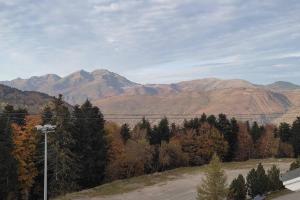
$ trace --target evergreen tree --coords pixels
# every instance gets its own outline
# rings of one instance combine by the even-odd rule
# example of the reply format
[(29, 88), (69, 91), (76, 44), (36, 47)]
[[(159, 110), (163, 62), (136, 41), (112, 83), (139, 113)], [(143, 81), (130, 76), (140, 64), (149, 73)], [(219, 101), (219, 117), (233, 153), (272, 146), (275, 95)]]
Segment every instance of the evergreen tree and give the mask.
[(75, 143), (71, 133), (70, 114), (68, 108), (64, 104), (62, 97), (62, 95), (58, 96), (60, 97), (54, 99), (53, 116), (52, 123), (56, 126), (56, 130), (52, 133), (48, 134), (48, 147), (49, 184), (49, 193), (52, 196), (63, 194), (73, 191), (76, 187), (77, 167), (78, 164), (72, 151)]
[(51, 121), (53, 117), (53, 115), (51, 107), (48, 105), (45, 107), (44, 108), (42, 112), (41, 119), (42, 117), (42, 123), (43, 125), (47, 124), (51, 124)]
[(300, 154), (300, 117), (296, 117), (298, 118), (293, 122), (291, 133), (292, 131), (292, 144), (294, 149), (294, 153), (295, 157), (298, 157)]
[(222, 169), (220, 160), (216, 154), (214, 154), (206, 172), (206, 176), (203, 180), (203, 182), (199, 188), (198, 189), (198, 200), (220, 200), (224, 199), (227, 195), (227, 190), (226, 181), (227, 179), (225, 173)]
[(229, 193), (227, 199), (232, 200), (245, 200), (247, 195), (247, 190), (245, 181), (244, 177), (240, 174), (238, 177), (239, 178), (234, 179), (231, 184), (229, 189)]
[(171, 135), (171, 130), (170, 132), (169, 124), (167, 118), (163, 118), (159, 123), (159, 124), (154, 126), (151, 132), (150, 137), (150, 144), (153, 145), (159, 145), (164, 141), (168, 143), (170, 139)]
[(138, 128), (145, 130), (146, 130), (146, 136), (149, 141), (151, 140), (152, 129), (149, 121), (144, 117), (143, 117), (141, 121), (137, 124)]
[(129, 138), (130, 140), (131, 134), (130, 136), (130, 131), (129, 127), (126, 123), (121, 126), (120, 134), (122, 138), (124, 144), (126, 143)]
[(269, 190), (272, 191), (277, 191), (282, 189), (283, 188), (283, 184), (281, 180), (280, 179), (280, 169), (277, 168), (276, 165), (273, 165), (271, 169), (268, 170), (268, 174), (267, 174), (269, 181)]
[(207, 119), (207, 122), (212, 126), (216, 126), (217, 122), (217, 120), (215, 116), (214, 115), (210, 115)]
[(268, 190), (268, 185), (269, 181), (264, 169), (261, 163), (260, 163), (255, 171), (255, 169), (253, 169), (248, 173), (247, 178), (247, 182), (248, 194), (253, 198), (258, 195), (262, 195), (266, 193)]
[(166, 117), (164, 118), (160, 121), (160, 122), (158, 126), (158, 130), (160, 135), (160, 144), (163, 140), (164, 141), (168, 143), (170, 139), (170, 132), (168, 119)]
[(217, 123), (217, 127), (224, 136), (229, 145), (229, 147), (227, 155), (225, 157), (225, 161), (232, 161), (237, 148), (237, 142), (238, 144), (237, 138), (237, 134), (239, 130), (237, 123), (237, 121), (233, 118), (230, 122), (227, 118), (226, 115), (220, 113), (219, 118)]
[(252, 126), (250, 132), (252, 139), (254, 143), (260, 138), (263, 132), (263, 127), (259, 127), (258, 123), (255, 121)]
[(14, 147), (12, 136), (11, 124), (13, 120), (14, 108), (9, 105), (5, 107), (4, 112), (0, 117), (0, 170), (1, 174), (0, 179), (0, 199), (17, 199), (18, 178), (17, 171), (17, 162), (15, 158), (14, 158), (12, 154)]
[(98, 107), (93, 106), (88, 100), (80, 107), (76, 106), (72, 115), (73, 119), (72, 123), (73, 135), (75, 142), (73, 150), (80, 168), (77, 181), (81, 188), (86, 188), (93, 187), (99, 185), (103, 181), (104, 177), (104, 173), (106, 164), (107, 150), (107, 145), (104, 128), (104, 120), (103, 116)]
[(200, 118), (200, 122), (202, 123), (207, 122), (207, 115), (204, 113), (203, 113)]
[(284, 122), (285, 123), (281, 123), (279, 127), (278, 133), (279, 133), (280, 140), (283, 142), (290, 142), (291, 132), (291, 128), (289, 124)]

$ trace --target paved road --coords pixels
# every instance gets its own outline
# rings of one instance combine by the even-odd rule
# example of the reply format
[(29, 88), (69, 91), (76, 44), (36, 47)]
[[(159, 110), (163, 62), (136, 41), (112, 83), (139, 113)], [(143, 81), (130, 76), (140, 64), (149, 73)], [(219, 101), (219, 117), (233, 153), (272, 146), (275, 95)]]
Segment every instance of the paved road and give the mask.
[(298, 193), (294, 193), (286, 195), (285, 196), (279, 197), (273, 200), (300, 200), (300, 192), (296, 192)]
[[(182, 178), (158, 184), (133, 191), (123, 194), (115, 195), (107, 197), (99, 197), (87, 198), (83, 197), (79, 198), (76, 198), (76, 200), (88, 200), (86, 199), (93, 200), (137, 200), (141, 199), (146, 200), (195, 200), (197, 195), (196, 190), (197, 192), (197, 187), (201, 181), (203, 177), (203, 172), (198, 174), (192, 175), (185, 174)], [(231, 182), (233, 178), (237, 178), (238, 174), (243, 174), (245, 177), (249, 170), (250, 169), (237, 169), (233, 170), (225, 170), (228, 178), (228, 182)], [(278, 165), (282, 172), (288, 169), (290, 163), (280, 163)], [(271, 166), (270, 164), (264, 165), (267, 169)], [(300, 197), (295, 199), (300, 200)]]

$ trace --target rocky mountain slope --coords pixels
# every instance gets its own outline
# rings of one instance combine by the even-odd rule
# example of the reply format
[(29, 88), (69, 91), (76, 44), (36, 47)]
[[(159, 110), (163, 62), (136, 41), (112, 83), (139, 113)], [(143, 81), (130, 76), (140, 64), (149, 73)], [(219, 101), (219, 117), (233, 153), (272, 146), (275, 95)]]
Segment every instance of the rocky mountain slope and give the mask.
[(48, 75), (26, 79), (17, 79), (10, 81), (6, 81), (1, 83), (23, 90), (33, 90), (47, 93), (51, 95), (63, 94), (66, 101), (72, 104), (80, 104), (88, 98), (96, 105), (102, 109), (108, 119), (125, 118), (141, 118), (142, 114), (154, 119), (161, 117), (165, 115), (178, 120), (185, 118), (189, 118), (204, 113), (213, 114), (224, 113), (245, 120), (257, 120), (263, 122), (271, 122), (289, 121), (298, 115), (297, 110), (300, 111), (300, 86), (286, 82), (278, 82), (268, 85), (256, 85), (246, 81), (237, 79), (231, 80), (224, 80), (213, 78), (209, 78), (182, 82), (171, 84), (148, 84), (144, 85), (133, 82), (115, 73), (105, 70), (98, 70), (91, 72), (87, 72), (82, 70), (64, 77), (60, 77), (56, 75)]
[(138, 85), (117, 74), (110, 72), (107, 70), (97, 70), (90, 73), (83, 70), (76, 72), (71, 74), (65, 77), (60, 77), (53, 74), (49, 74), (44, 76), (36, 77), (32, 77), (28, 79), (22, 79), (18, 78), (11, 81), (4, 81), (0, 82), (1, 83), (21, 90), (28, 91), (37, 91), (49, 94), (55, 96), (59, 94), (63, 94), (66, 101), (72, 104), (82, 103), (84, 101), (88, 98), (92, 100), (121, 94), (127, 86), (128, 87)]

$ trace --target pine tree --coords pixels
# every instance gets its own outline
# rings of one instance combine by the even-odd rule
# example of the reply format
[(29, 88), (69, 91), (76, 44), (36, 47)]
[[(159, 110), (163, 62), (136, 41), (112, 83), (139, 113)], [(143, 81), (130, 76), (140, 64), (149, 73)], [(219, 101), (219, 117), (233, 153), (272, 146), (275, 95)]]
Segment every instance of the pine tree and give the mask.
[(0, 180), (0, 199), (17, 199), (18, 178), (17, 173), (17, 168), (18, 168), (16, 160), (12, 154), (14, 148), (11, 124), (13, 121), (13, 116), (14, 110), (13, 106), (5, 106), (4, 113), (0, 117), (0, 173), (1, 171)]
[(207, 122), (207, 115), (204, 113), (203, 113), (200, 118), (200, 122), (202, 123)]
[(229, 145), (229, 147), (227, 155), (225, 157), (225, 161), (232, 161), (237, 148), (237, 142), (238, 144), (237, 138), (237, 134), (239, 130), (237, 123), (237, 122), (234, 118), (229, 121), (226, 116), (225, 114), (220, 114), (219, 117), (217, 124), (217, 126), (221, 133), (223, 133), (224, 136)]
[(252, 197), (253, 199), (258, 193), (258, 191), (257, 178), (256, 170), (255, 169), (251, 169), (246, 178), (247, 182), (247, 185), (248, 195)]
[(136, 127), (138, 127), (138, 128), (146, 131), (146, 137), (150, 142), (151, 138), (152, 130), (150, 122), (144, 117), (143, 117), (141, 121), (138, 123)]
[(121, 126), (120, 134), (122, 138), (124, 145), (127, 141), (128, 140), (129, 140), (131, 136), (130, 134), (130, 130), (128, 125), (126, 123)]
[(77, 167), (78, 164), (72, 151), (73, 146), (75, 145), (74, 140), (72, 136), (70, 118), (70, 113), (68, 109), (64, 104), (62, 97), (62, 95), (58, 96), (60, 97), (54, 99), (53, 116), (52, 123), (57, 126), (55, 132), (48, 134), (48, 151), (49, 181), (49, 193), (52, 196), (63, 194), (70, 192), (77, 188), (75, 180), (76, 180), (78, 170)]
[(258, 141), (257, 140), (261, 137), (263, 131), (262, 127), (259, 127), (258, 123), (255, 121), (252, 126), (250, 132), (251, 135), (254, 143)]
[(47, 124), (51, 124), (51, 121), (53, 117), (53, 115), (51, 107), (48, 105), (44, 107), (42, 114), (42, 123), (43, 125)]
[(210, 115), (207, 119), (207, 122), (212, 126), (216, 126), (217, 122), (217, 120), (215, 116), (214, 115)]
[(166, 117), (164, 118), (160, 121), (160, 122), (158, 126), (158, 129), (160, 137), (160, 144), (163, 140), (164, 141), (168, 143), (170, 139), (170, 132), (168, 119)]
[(276, 165), (273, 165), (271, 169), (268, 170), (268, 174), (267, 174), (269, 181), (269, 190), (272, 191), (277, 191), (282, 189), (283, 188), (283, 184), (281, 180), (280, 179), (280, 169), (277, 168)]
[(300, 117), (296, 117), (298, 118), (293, 122), (291, 133), (292, 131), (292, 144), (294, 149), (294, 153), (295, 157), (298, 157), (300, 154)]
[(268, 185), (269, 181), (264, 169), (261, 163), (260, 163), (255, 171), (255, 169), (253, 169), (248, 173), (247, 178), (247, 183), (248, 193), (252, 198), (256, 196), (257, 195), (261, 195), (265, 194), (268, 190)]
[(227, 195), (227, 190), (226, 181), (227, 179), (225, 173), (222, 169), (220, 160), (216, 154), (214, 154), (210, 163), (208, 166), (207, 172), (205, 173), (206, 177), (203, 179), (203, 183), (199, 186), (198, 191), (198, 195), (197, 199), (200, 200), (220, 200), (224, 199)]
[(289, 124), (287, 123), (281, 123), (279, 127), (278, 133), (279, 133), (280, 140), (283, 142), (290, 142), (291, 132), (291, 128)]
[(239, 178), (234, 179), (231, 184), (229, 189), (229, 193), (227, 199), (232, 200), (245, 200), (247, 195), (247, 190), (245, 181), (244, 177), (240, 174), (238, 177)]
[(170, 139), (171, 135), (171, 132), (169, 127), (169, 123), (167, 119), (168, 118), (163, 118), (159, 123), (158, 125), (155, 125), (151, 131), (150, 138), (149, 136), (149, 141), (151, 145), (159, 145), (164, 141), (168, 143)]
[(73, 151), (77, 159), (78, 165), (80, 166), (80, 170), (78, 173), (78, 179), (77, 181), (81, 188), (86, 188), (93, 187), (99, 185), (103, 181), (106, 163), (107, 149), (107, 145), (104, 128), (104, 120), (103, 116), (98, 107), (93, 106), (88, 100), (84, 104), (79, 107), (75, 107), (73, 114), (73, 119), (72, 123), (73, 135), (75, 141), (75, 145)]

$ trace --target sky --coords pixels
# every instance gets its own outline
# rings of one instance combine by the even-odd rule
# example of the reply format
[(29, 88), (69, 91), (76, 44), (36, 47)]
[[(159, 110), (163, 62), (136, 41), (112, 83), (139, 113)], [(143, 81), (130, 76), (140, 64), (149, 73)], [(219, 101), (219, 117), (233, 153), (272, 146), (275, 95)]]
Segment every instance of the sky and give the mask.
[(104, 68), (122, 75), (133, 81), (141, 83), (168, 83), (210, 77), (214, 77), (227, 79), (236, 78), (248, 80), (256, 83), (263, 84), (281, 80), (300, 84), (300, 0), (253, 0), (249, 1), (241, 0), (0, 0), (0, 80), (9, 80), (19, 77), (24, 78), (52, 73), (64, 76), (80, 69), (91, 71)]

